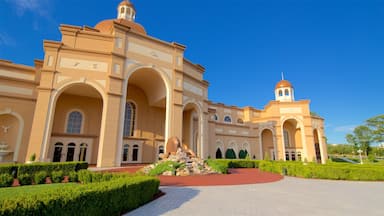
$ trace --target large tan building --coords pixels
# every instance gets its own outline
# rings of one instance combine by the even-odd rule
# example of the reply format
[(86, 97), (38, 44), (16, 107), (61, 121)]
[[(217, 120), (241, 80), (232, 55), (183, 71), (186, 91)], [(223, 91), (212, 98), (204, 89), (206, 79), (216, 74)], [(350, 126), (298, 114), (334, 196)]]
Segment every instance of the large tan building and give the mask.
[(14, 64), (9, 61), (0, 60), (0, 147), (1, 161), (26, 162), (34, 153), (38, 161), (71, 161), (84, 160), (99, 167), (121, 166), (126, 163), (150, 163), (157, 160), (159, 153), (167, 151), (165, 144), (167, 139), (174, 136), (179, 137), (184, 145), (191, 149), (201, 158), (242, 157), (248, 154), (251, 158), (260, 159), (267, 157), (276, 160), (316, 160), (324, 163), (327, 157), (323, 122), (322, 118), (311, 115), (308, 100), (295, 101), (293, 85), (284, 79), (275, 86), (275, 100), (270, 102), (262, 111), (251, 107), (239, 108), (209, 101), (207, 96), (208, 82), (203, 79), (205, 69), (201, 65), (195, 64), (184, 58), (185, 46), (174, 42), (169, 43), (147, 35), (145, 29), (135, 21), (135, 8), (129, 1), (125, 0), (118, 7), (117, 19), (105, 20), (97, 24), (94, 28), (65, 25), (60, 26), (62, 41), (44, 41), (44, 60), (35, 62), (35, 67)]

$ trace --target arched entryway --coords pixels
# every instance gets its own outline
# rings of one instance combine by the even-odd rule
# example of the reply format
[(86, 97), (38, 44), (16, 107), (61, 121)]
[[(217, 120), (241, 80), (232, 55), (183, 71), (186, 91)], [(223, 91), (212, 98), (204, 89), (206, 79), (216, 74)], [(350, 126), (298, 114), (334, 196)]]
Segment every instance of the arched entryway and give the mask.
[[(299, 123), (296, 119), (287, 119), (283, 124), (283, 132), (282, 130), (283, 138), (283, 142), (285, 153), (284, 151), (285, 158), (283, 158), (287, 161), (291, 160), (294, 161), (299, 159), (299, 157), (301, 160), (301, 152), (303, 151), (302, 134), (302, 129)], [(300, 157), (297, 155), (300, 153)]]
[(122, 144), (120, 151), (121, 163), (150, 163), (154, 162), (158, 159), (160, 152), (160, 147), (162, 147), (161, 152), (164, 152), (164, 145), (167, 134), (166, 133), (168, 127), (167, 123), (168, 91), (167, 85), (162, 73), (152, 68), (141, 68), (133, 71), (128, 77), (125, 103), (123, 106), (124, 118), (122, 136)]
[(200, 129), (201, 131), (200, 124), (201, 114), (199, 109), (197, 105), (194, 103), (189, 103), (184, 106), (183, 115), (183, 119), (182, 142), (184, 146), (191, 150), (199, 157), (201, 156), (201, 136)]
[(261, 141), (262, 149), (263, 159), (268, 158), (271, 160), (276, 160), (275, 150), (274, 146), (273, 137), (273, 132), (269, 129), (263, 129), (261, 133)]
[(320, 146), (319, 133), (317, 129), (316, 128), (313, 132), (314, 140), (314, 146), (316, 159), (317, 163), (322, 163), (321, 151)]
[(100, 135), (103, 109), (103, 99), (99, 92), (93, 87), (85, 83), (77, 83), (65, 87), (57, 98), (55, 106), (49, 150), (48, 159), (55, 162), (72, 161), (86, 161), (91, 164), (96, 164), (98, 156), (99, 139)]

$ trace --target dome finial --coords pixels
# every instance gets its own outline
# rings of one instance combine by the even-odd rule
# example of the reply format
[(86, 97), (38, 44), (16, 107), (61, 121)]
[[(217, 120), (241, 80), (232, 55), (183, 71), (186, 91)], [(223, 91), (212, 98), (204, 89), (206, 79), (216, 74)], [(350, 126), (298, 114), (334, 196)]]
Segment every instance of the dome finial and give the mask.
[(281, 75), (282, 79), (280, 80), (284, 80), (284, 72), (281, 72)]
[(131, 0), (124, 0), (119, 4), (118, 9), (118, 19), (124, 19), (130, 21), (135, 21), (136, 11), (133, 4), (129, 1)]

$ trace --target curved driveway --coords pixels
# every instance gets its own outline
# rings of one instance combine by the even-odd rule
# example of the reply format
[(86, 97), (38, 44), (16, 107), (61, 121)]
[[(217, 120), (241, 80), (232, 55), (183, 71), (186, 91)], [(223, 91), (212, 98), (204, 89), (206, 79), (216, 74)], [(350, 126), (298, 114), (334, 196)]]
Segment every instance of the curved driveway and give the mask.
[(384, 182), (356, 182), (342, 181), (312, 180), (289, 177), (285, 177), (284, 179), (278, 182), (262, 184), (227, 186), (191, 187), (161, 187), (161, 190), (167, 194), (158, 199), (126, 215), (152, 216), (163, 215), (172, 215), (179, 216), (196, 215), (200, 216), (207, 215), (211, 216), (215, 215), (222, 216), (226, 215), (279, 216), (286, 215), (303, 216), (341, 216), (345, 215), (368, 216), (384, 216)]

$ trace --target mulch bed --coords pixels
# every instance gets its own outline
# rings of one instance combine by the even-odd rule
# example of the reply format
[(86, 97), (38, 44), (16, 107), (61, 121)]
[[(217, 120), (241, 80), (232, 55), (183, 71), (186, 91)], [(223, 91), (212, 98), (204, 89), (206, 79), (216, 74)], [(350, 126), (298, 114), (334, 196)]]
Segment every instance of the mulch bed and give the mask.
[[(177, 186), (181, 187), (188, 186), (209, 186), (232, 185), (253, 184), (262, 183), (266, 183), (275, 182), (284, 179), (282, 175), (265, 172), (260, 171), (259, 169), (249, 168), (242, 168), (240, 169), (229, 169), (230, 174), (217, 174), (205, 175), (183, 176), (159, 176), (161, 186)], [(143, 167), (136, 166), (134, 167), (126, 167), (110, 170), (107, 172), (135, 172)]]

